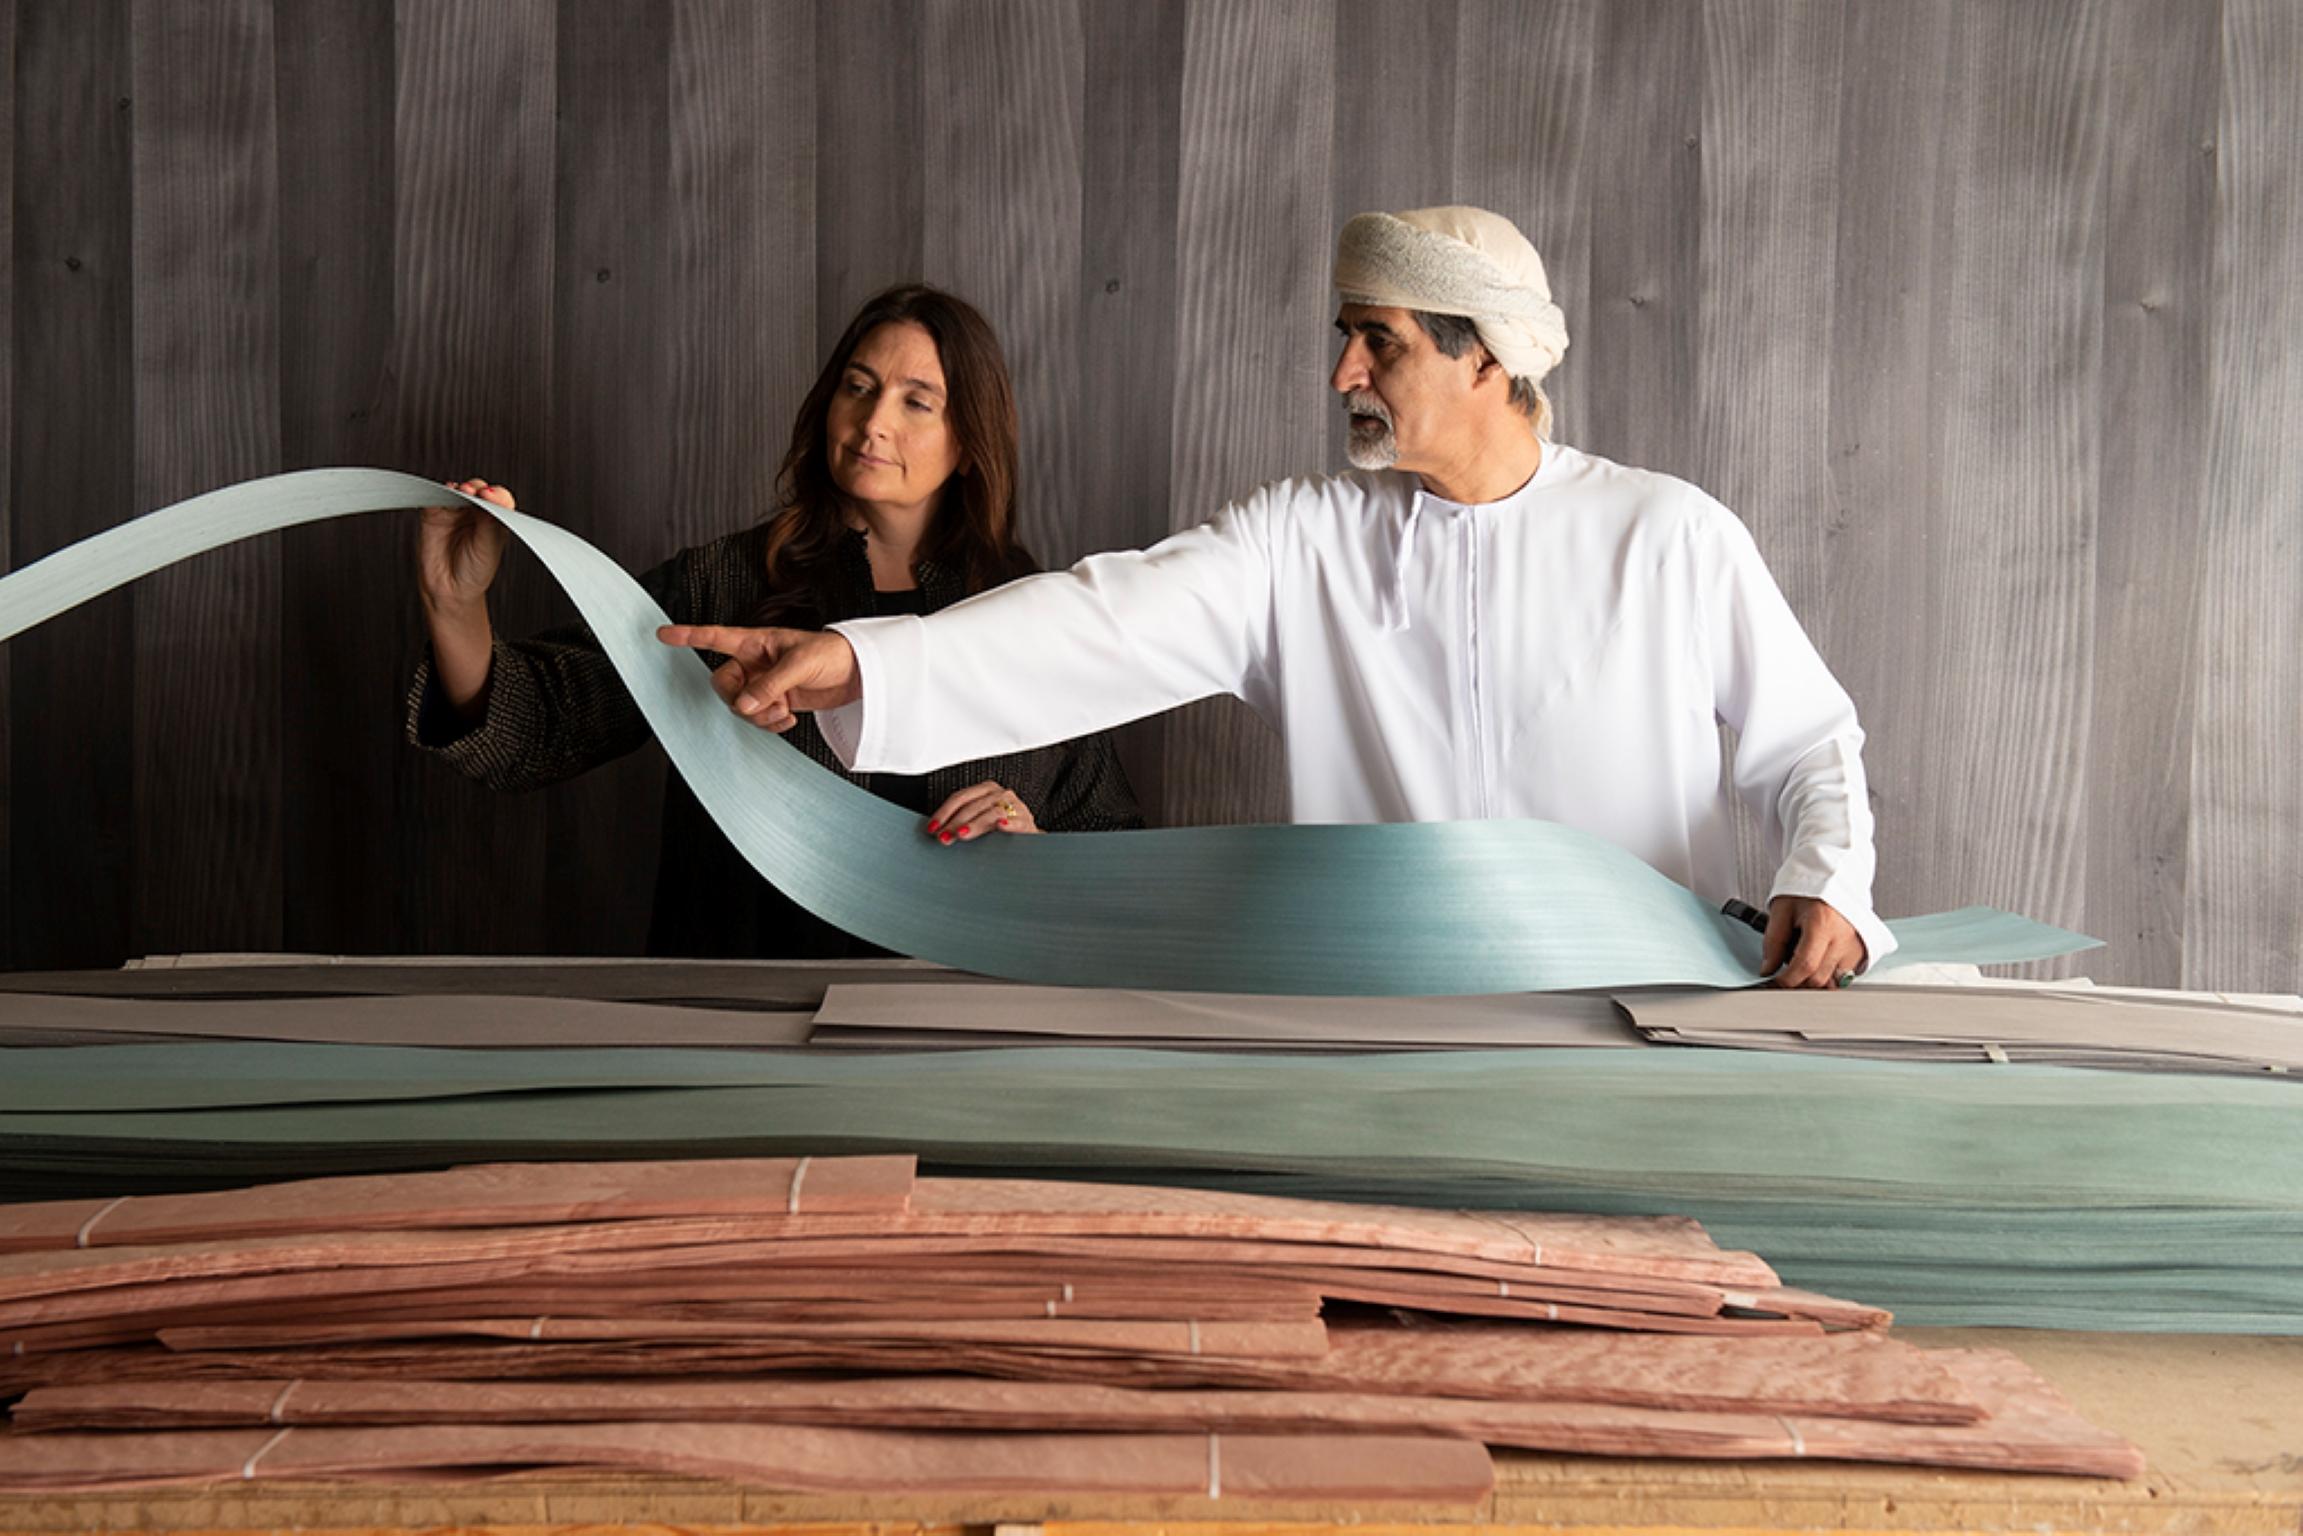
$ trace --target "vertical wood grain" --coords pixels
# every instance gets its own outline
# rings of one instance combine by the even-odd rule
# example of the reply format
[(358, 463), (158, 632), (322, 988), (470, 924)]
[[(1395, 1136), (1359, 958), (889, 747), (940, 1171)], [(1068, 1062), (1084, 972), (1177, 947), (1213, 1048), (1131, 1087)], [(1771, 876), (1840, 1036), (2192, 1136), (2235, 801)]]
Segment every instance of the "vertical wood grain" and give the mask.
[[(134, 515), (134, 478), (129, 10), (125, 0), (19, 0), (16, 17), (13, 444), (10, 485), (12, 557), (23, 565)], [(11, 641), (11, 872), (14, 963), (19, 966), (110, 965), (128, 954), (134, 894), (132, 786), (135, 594), (116, 592)]]
[(1589, 128), (1595, 22), (1592, 0), (1459, 0), (1453, 161), (1456, 198), (1510, 217), (1536, 248), (1568, 326), (1570, 349), (1543, 385), (1553, 404), (1555, 436), (1563, 442), (1585, 443), (1582, 381), (1588, 372), (1583, 337), (1591, 310), (1591, 170), (1593, 151)]
[[(1083, 446), (1068, 420), (1080, 395), (1080, 364), (1084, 36), (1077, 0), (931, 0), (923, 10), (925, 57), (934, 60), (938, 88), (926, 92), (922, 122), (926, 182), (923, 267), (927, 280), (958, 293), (982, 310), (999, 335), (1016, 394), (1020, 423), (1020, 534), (1042, 562), (1056, 567), (1112, 542), (1100, 509), (1083, 505), (1078, 465)], [(967, 90), (944, 88), (963, 79)]]
[[(1363, 211), (1391, 212), (1454, 204), (1454, 191), (1459, 13), (1455, 0), (1404, 7), (1377, 0), (1338, 0), (1335, 34), (1335, 103), (1332, 145), (1331, 228), (1315, 262), (1331, 280), (1335, 239), (1345, 221)], [(1345, 467), (1345, 416), (1330, 391), (1322, 453), (1316, 469), (1337, 470)], [(1340, 341), (1331, 331), (1322, 334), (1331, 365)]]
[(1927, 869), (1936, 823), (1925, 749), (1936, 728), (1938, 660), (1933, 651), (1938, 581), (1932, 558), (1942, 467), (1935, 381), (1949, 377), (1938, 350), (1952, 303), (1944, 275), (1954, 232), (1943, 210), (1947, 181), (1957, 173), (1945, 151), (1945, 125), (1973, 108), (1958, 72), (1962, 67), (1951, 0), (1920, 0), (1911, 5), (1853, 7), (1847, 14), (1842, 73), (1831, 341), (1829, 445), (1836, 530), (1825, 546), (1830, 660), (1860, 710), (1867, 731), (1866, 766), (1878, 823), (1880, 865), (1875, 902), (1888, 915), (1923, 911), (1932, 894), (1952, 888)]
[[(673, 552), (664, 499), (670, 478), (668, 350), (663, 344), (673, 312), (665, 294), (673, 16), (658, 0), (559, 0), (555, 83), (557, 131), (553, 241), (551, 440), (544, 489), (551, 516), (632, 570), (647, 569)], [(653, 745), (548, 790), (546, 854), (548, 945), (559, 953), (638, 953), (646, 944), (666, 761)], [(554, 592), (555, 617), (574, 622), (573, 608)]]
[(2303, 235), (2303, 106), (2293, 85), (2303, 71), (2303, 13), (2280, 0), (2225, 0), (2221, 52), (2222, 106), (2215, 144), (2219, 186), (2214, 232), (2215, 361), (2201, 605), (2203, 651), (2192, 777), (2191, 873), (2185, 896), (2184, 985), (2297, 991), (2303, 975), (2303, 765), (2297, 762), (2299, 700), (2303, 700), (2303, 400), (2303, 296), (2293, 279)]
[(2172, 6), (2133, 0), (2110, 11), (2105, 95), (2107, 196), (2094, 669), (2090, 732), (2085, 927), (2108, 947), (2083, 961), (2088, 974), (2102, 981), (2170, 984), (2182, 974), (2183, 924), (2192, 800), (2193, 716), (2197, 701), (2200, 556), (2208, 488), (2216, 162), (2213, 150), (2220, 102), (2221, 5)]
[[(283, 947), (294, 952), (388, 953), (406, 948), (402, 829), (387, 809), (402, 802), (401, 783), (433, 768), (403, 742), (401, 700), (419, 641), (411, 518), (387, 515), (330, 521), (281, 534)], [(275, 27), (282, 468), (400, 464), (389, 366), (394, 323), (395, 33), (392, 9), (356, 0), (278, 0)]]
[(1705, 72), (1701, 8), (1675, 0), (1615, 0), (1598, 8), (1589, 127), (1592, 147), (1591, 290), (1581, 333), (1588, 364), (1582, 447), (1648, 470), (1695, 476), (1699, 212)]
[(695, 545), (766, 516), (794, 415), (820, 363), (816, 294), (816, 12), (813, 0), (678, 0), (673, 9), (667, 300), (662, 346), (668, 358), (670, 400), (666, 549)]
[[(1174, 404), (1177, 385), (1177, 233), (1185, 0), (1129, 5), (1088, 4), (1084, 9), (1080, 390), (1077, 406), (1052, 428), (1077, 435), (1080, 494), (1078, 550), (1143, 547), (1168, 533)], [(1162, 819), (1165, 805), (1165, 721), (1157, 717), (1122, 728), (1119, 741), (1122, 763), (1149, 818)]]
[[(1823, 548), (1840, 522), (1829, 471), (1829, 371), (1818, 363), (1830, 353), (1836, 226), (1842, 8), (1831, 0), (1710, 0), (1706, 6), (1700, 215), (1696, 481), (1744, 519), (1779, 585), (1829, 663), (1837, 650), (1862, 644), (1860, 629), (1843, 640), (1833, 629)], [(1769, 890), (1782, 853), (1738, 798), (1734, 806), (1743, 888), (1755, 901)]]
[[(1186, 25), (1178, 235), (1178, 357), (1174, 416), (1173, 527), (1191, 526), (1261, 483), (1319, 467), (1325, 446), (1332, 227), (1329, 150), (1333, 112), (1333, 12), (1323, 6), (1264, 0), (1246, 5), (1194, 0)], [(1225, 698), (1188, 707), (1169, 721), (1165, 761), (1168, 820), (1189, 824), (1282, 819), (1286, 813), (1284, 758), (1277, 735), (1245, 707)]]
[[(402, 468), (437, 478), (478, 475), (518, 488), (543, 484), (550, 422), (556, 17), (549, 0), (514, 0), (478, 7), (442, 0), (399, 0), (397, 41), (394, 403)], [(536, 953), (547, 944), (546, 804), (539, 796), (498, 796), (433, 762), (403, 782), (404, 798), (393, 809), (417, 866), (403, 888), (409, 948)], [(501, 634), (532, 633), (545, 618), (548, 578), (514, 553), (490, 595), (493, 621)]]
[[(224, 0), (197, 8), (140, 0), (133, 14), (136, 507), (144, 511), (276, 470), (280, 459), (277, 225), (273, 34), (270, 0)], [(236, 545), (156, 573), (141, 585), (136, 615), (136, 910), (135, 949), (277, 949), (282, 935), (279, 545), (266, 539)]]
[[(1830, 3), (1826, 0), (1306, 0), (1006, 3), (750, 0), (221, 0), (0, 0), (6, 222), (0, 253), (0, 555), (18, 565), (172, 496), (271, 468), (357, 462), (502, 479), (639, 567), (758, 515), (800, 394), (855, 304), (889, 282), (931, 276), (970, 294), (1000, 326), (1025, 399), (1027, 533), (1045, 559), (1149, 541), (1276, 476), (1335, 468), (1327, 270), (1339, 221), (1360, 208), (1471, 201), (1515, 219), (1543, 253), (1574, 342), (1550, 383), (1563, 440), (1697, 480), (1739, 512), (1864, 717), (1882, 837), (1881, 906), (1896, 912), (1988, 899), (2089, 928), (2113, 946), (2079, 963), (2100, 979), (2227, 988), (2303, 986), (2303, 775), (2286, 744), (2303, 728), (2303, 307), (2287, 278), (2303, 248), (2303, 21), (2285, 0)], [(135, 951), (274, 941), (305, 951), (631, 948), (656, 826), (646, 763), (537, 797), (494, 796), (399, 743), (401, 695), (419, 636), (407, 518), (332, 523), (205, 559), (43, 626), (0, 651), (3, 940), (15, 965), (111, 964)], [(1240, 709), (1216, 707), (1131, 732), (1129, 765), (1168, 820), (1259, 820), (1284, 813), (1277, 741)], [(532, 632), (558, 604), (549, 582), (515, 555), (495, 610), (504, 633)]]
[(2076, 927), (2084, 875), (2084, 792), (2092, 679), (2093, 585), (2104, 253), (2102, 63), (2106, 8), (2099, 0), (1961, 11), (1970, 104), (1950, 132), (1953, 175), (1945, 212), (1955, 236), (1943, 262), (1952, 301), (1941, 313), (1942, 497), (1930, 561), (1941, 607), (1928, 658), (1947, 692), (1924, 750), (1931, 787), (1923, 833), (1928, 875), (1938, 902), (1982, 900)]
[[(830, 349), (864, 300), (894, 283), (919, 280), (924, 272), (925, 148), (922, 136), (924, 22), (920, 7), (909, 0), (819, 0), (816, 22), (817, 171), (816, 303), (819, 357)], [(967, 89), (937, 73), (938, 89)]]
[[(16, 114), (16, 0), (0, 0), (0, 487), (13, 488), (13, 441), (15, 354), (14, 321)], [(12, 773), (13, 753), (0, 745), (0, 964), (13, 952), (15, 900), (9, 873), (13, 812)], [(0, 495), (0, 572), (14, 567), (13, 496)], [(11, 648), (0, 647), (0, 731), (5, 731), (11, 722)]]

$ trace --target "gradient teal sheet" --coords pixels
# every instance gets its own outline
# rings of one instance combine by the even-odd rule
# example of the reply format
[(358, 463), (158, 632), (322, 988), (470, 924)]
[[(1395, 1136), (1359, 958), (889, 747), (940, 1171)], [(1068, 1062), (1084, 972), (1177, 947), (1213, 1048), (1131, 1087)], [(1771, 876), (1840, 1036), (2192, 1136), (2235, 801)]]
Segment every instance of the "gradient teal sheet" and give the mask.
[(927, 1170), (1111, 1179), (1422, 1205), (1694, 1215), (1725, 1244), (1758, 1250), (1792, 1283), (1893, 1307), (1907, 1321), (2303, 1334), (2303, 1090), (2284, 1080), (1790, 1057), (1702, 1050), (1557, 1050), (1313, 1057), (1055, 1048), (908, 1055), (622, 1051), (479, 1052), (199, 1044), (11, 1051), (0, 1087), (0, 1198), (60, 1197), (505, 1159), (917, 1152)]
[[(779, 739), (736, 720), (715, 696), (700, 661), (653, 638), (665, 615), (615, 562), (565, 530), (473, 501), (501, 518), (568, 592), (628, 685), (675, 766), (732, 841), (764, 876), (825, 921), (891, 950), (1018, 981), (1162, 989), (1354, 995), (1441, 995), (1667, 983), (1736, 987), (1757, 981), (1757, 936), (1626, 852), (1568, 827), (1528, 820), (1392, 825), (1219, 827), (993, 840), (957, 849), (927, 840), (915, 817), (821, 769)], [(324, 469), (248, 482), (158, 510), (0, 579), (0, 641), (115, 587), (212, 548), (300, 523), (448, 501), (458, 494), (418, 477), (380, 470)], [(2093, 946), (2095, 940), (2002, 912), (1973, 908), (1892, 924), (1903, 947), (1888, 963), (2027, 961)]]

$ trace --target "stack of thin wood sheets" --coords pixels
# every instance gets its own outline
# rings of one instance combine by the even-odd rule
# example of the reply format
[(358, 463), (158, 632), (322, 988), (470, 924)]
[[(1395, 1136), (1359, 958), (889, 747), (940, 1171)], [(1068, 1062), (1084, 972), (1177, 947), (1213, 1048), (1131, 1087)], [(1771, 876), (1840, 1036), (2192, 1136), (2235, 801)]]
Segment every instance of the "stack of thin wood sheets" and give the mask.
[[(1970, 1062), (1874, 1060), (1843, 1054), (1866, 1017), (1925, 1007), (1939, 1045), (1967, 1000), (1865, 985), (1840, 994), (1622, 998), (1650, 1029), (1692, 1029), (1703, 1021), (1811, 1019), (1815, 1049), (1748, 1051), (1649, 1046), (1613, 1000), (1575, 997), (1329, 1002), (1004, 988), (910, 963), (829, 967), (753, 962), (264, 962), (247, 958), (120, 971), (1, 977), (0, 1200), (166, 1191), (305, 1175), (427, 1169), (479, 1161), (791, 1155), (913, 1149), (937, 1172), (1125, 1179), (1300, 1198), (1696, 1217), (1729, 1244), (1764, 1252), (1796, 1286), (1869, 1298), (1919, 1323), (2263, 1333), (2303, 1332), (2303, 1129), (2293, 1073), (2099, 1070), (1992, 1062), (1999, 1023), (1958, 1045)], [(2088, 1000), (2013, 998), (2085, 1028), (2188, 1013), (2211, 999)], [(829, 1048), (801, 1042), (829, 1028), (967, 1045), (958, 1050)], [(2256, 999), (2210, 1017), (2276, 1043), (2299, 1026)], [(2199, 1062), (2219, 1049), (2206, 1029), (2151, 1050)], [(1445, 1050), (1398, 1049), (1415, 1032), (1454, 1042)]]
[(1784, 1287), (1758, 1255), (1722, 1249), (1688, 1219), (1349, 1206), (1142, 1186), (918, 1177), (908, 1156), (485, 1166), (429, 1174), (320, 1179), (247, 1190), (0, 1206), (0, 1395), (21, 1394), (0, 1444), (0, 1491), (320, 1477), (444, 1477), (552, 1468), (699, 1473), (797, 1490), (1115, 1492), (1471, 1503), (1490, 1487), (1486, 1446), (1680, 1457), (1823, 1457), (2125, 1477), (2141, 1471), (2133, 1446), (2084, 1422), (2037, 1374), (2001, 1351), (1917, 1351), (1888, 1337), (1880, 1310)]
[(2303, 1013), (2275, 998), (2242, 1003), (2209, 995), (2104, 988), (1867, 985), (1841, 992), (1662, 988), (1600, 995), (1557, 994), (1389, 999), (1272, 997), (950, 983), (919, 979), (831, 985), (807, 1035), (810, 1045), (910, 1050), (1091, 1043), (1136, 1048), (1355, 1051), (1713, 1046), (1909, 1061), (2055, 1065), (2116, 1070), (2277, 1074), (2303, 1070)]
[(1821, 992), (1649, 992), (1618, 998), (1640, 1036), (1652, 1043), (1856, 1056), (1900, 1061), (2038, 1064), (2118, 1070), (2282, 1076), (2303, 1071), (2303, 1015), (2271, 998), (2250, 1005), (2200, 996), (2101, 988), (2035, 988), (1874, 986), (1843, 997)]

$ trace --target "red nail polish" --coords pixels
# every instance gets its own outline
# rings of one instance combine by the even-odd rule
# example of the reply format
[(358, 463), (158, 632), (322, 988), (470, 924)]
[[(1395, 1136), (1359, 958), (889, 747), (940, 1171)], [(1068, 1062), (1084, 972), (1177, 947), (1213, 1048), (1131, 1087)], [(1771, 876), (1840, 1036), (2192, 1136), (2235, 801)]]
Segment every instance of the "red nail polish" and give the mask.
[(963, 827), (960, 831), (959, 836), (964, 840), (970, 838), (974, 835), (974, 829), (971, 827)]
[(1001, 817), (998, 821), (997, 825), (1001, 828), (1007, 828), (1010, 824), (1010, 820), (1006, 817)]
[(932, 834), (940, 830), (941, 824), (939, 820), (931, 819), (927, 824), (927, 830)]
[(942, 844), (949, 845), (953, 840), (953, 836), (950, 832), (946, 832), (941, 835), (939, 840)]

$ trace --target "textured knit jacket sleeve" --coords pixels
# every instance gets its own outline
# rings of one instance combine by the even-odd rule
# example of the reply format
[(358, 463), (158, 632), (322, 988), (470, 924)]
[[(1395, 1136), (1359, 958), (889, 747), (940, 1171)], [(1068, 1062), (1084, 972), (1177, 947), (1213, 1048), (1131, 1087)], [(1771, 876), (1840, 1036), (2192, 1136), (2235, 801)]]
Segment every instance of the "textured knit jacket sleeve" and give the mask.
[(1144, 817), (1119, 759), (1113, 733), (1103, 732), (1017, 756), (1018, 765), (1031, 765), (1011, 775), (1017, 779), (1046, 777), (1046, 784), (1032, 807), (1039, 827), (1050, 832), (1133, 830), (1145, 826)]
[[(518, 641), (495, 640), (483, 716), (475, 722), (461, 717), (439, 688), (429, 647), (419, 662), (407, 703), (407, 739), (493, 789), (513, 792), (555, 784), (638, 748), (653, 735), (627, 688), (588, 627), (574, 626)], [(639, 577), (639, 583), (675, 622), (695, 622), (708, 606), (711, 556), (720, 546), (685, 551)]]
[[(652, 738), (652, 731), (589, 629), (577, 626), (518, 641), (496, 640), (482, 718), (467, 722), (440, 692), (428, 650), (418, 665), (407, 702), (406, 738), (493, 789), (513, 791), (547, 787), (633, 750)], [(996, 780), (1026, 799), (1042, 829), (1063, 832), (1131, 829), (1144, 821), (1109, 734), (1101, 734), (1009, 756), (955, 764), (927, 776), (927, 791), (937, 799), (980, 781)], [(762, 593), (760, 532), (755, 529), (683, 552), (639, 577), (640, 584), (674, 622), (753, 624)], [(834, 587), (822, 597), (838, 617), (871, 612), (869, 563), (860, 538), (842, 549)], [(923, 563), (918, 571), (932, 607), (944, 607), (965, 595), (957, 575)], [(814, 761), (852, 780), (809, 720), (785, 738)]]

